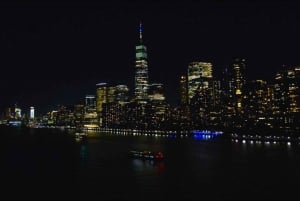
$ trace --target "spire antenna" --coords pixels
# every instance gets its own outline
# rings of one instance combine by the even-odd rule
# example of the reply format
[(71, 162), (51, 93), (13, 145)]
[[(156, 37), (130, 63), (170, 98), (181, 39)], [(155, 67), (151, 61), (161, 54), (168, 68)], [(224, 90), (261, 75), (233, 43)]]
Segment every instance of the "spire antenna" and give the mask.
[(139, 34), (140, 42), (142, 42), (142, 22), (140, 22), (139, 27)]

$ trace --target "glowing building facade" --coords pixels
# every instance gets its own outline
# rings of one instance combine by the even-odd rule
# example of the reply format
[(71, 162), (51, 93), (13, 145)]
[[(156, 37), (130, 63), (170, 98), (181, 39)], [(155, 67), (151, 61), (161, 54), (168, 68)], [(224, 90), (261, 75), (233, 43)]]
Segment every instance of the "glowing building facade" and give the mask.
[(76, 127), (81, 127), (83, 126), (84, 114), (84, 105), (82, 104), (77, 104), (75, 105), (74, 106), (74, 123)]
[(243, 112), (243, 107), (242, 103), (243, 95), (243, 91), (246, 80), (245, 79), (245, 67), (246, 69), (245, 59), (236, 58), (234, 61), (233, 66), (233, 76), (234, 90), (235, 102), (236, 114), (239, 114)]
[(21, 119), (22, 115), (21, 117), (21, 109), (16, 106), (15, 109), (15, 119)]
[(104, 105), (107, 101), (107, 83), (100, 83), (96, 84), (96, 110), (99, 115), (101, 113), (103, 108), (103, 103)]
[(254, 80), (246, 83), (244, 90), (244, 104), (243, 102), (245, 112), (244, 117), (248, 120), (247, 123), (250, 126), (267, 125), (270, 127), (272, 126), (270, 122), (272, 113), (272, 107), (273, 103), (272, 94), (273, 93), (267, 82), (263, 80)]
[(128, 96), (129, 90), (129, 89), (127, 85), (117, 85), (115, 88), (115, 101), (119, 103), (119, 104), (123, 104), (127, 103), (129, 99), (129, 94)]
[(107, 103), (114, 103), (115, 101), (116, 87), (114, 86), (108, 86), (107, 91)]
[(95, 96), (93, 95), (86, 95), (85, 100), (85, 111), (88, 112), (94, 112), (96, 111), (96, 107)]
[(231, 69), (232, 68), (227, 67), (225, 68), (224, 68), (222, 72), (221, 89), (221, 109), (220, 107), (221, 113), (222, 123), (224, 127), (229, 127), (233, 125), (234, 124), (233, 119), (233, 118), (235, 114), (235, 110), (234, 93), (235, 93), (234, 88), (234, 82), (233, 73)]
[(140, 22), (139, 31), (139, 42), (137, 46), (136, 44), (136, 53), (135, 72), (135, 89), (134, 94), (135, 92), (135, 98), (138, 102), (145, 103), (147, 102), (148, 98), (148, 64), (147, 49), (145, 45), (143, 44), (142, 33), (142, 25)]
[(210, 119), (216, 116), (214, 112), (215, 110), (215, 98), (214, 94), (215, 90), (215, 83), (213, 79), (212, 70), (212, 63), (208, 62), (191, 62), (188, 67), (188, 102), (190, 109), (191, 117), (193, 120), (195, 126), (209, 126), (211, 123)]
[(189, 64), (188, 69), (188, 102), (190, 103), (191, 100), (195, 95), (199, 89), (199, 87), (203, 88), (204, 89), (212, 88), (212, 84), (210, 83), (212, 80), (212, 63), (206, 62), (193, 62)]
[(183, 74), (180, 78), (180, 101), (181, 105), (187, 105), (188, 101), (188, 92), (187, 81), (187, 77), (184, 75)]
[(284, 67), (284, 69), (277, 73), (275, 77), (274, 92), (274, 117), (277, 125), (278, 125), (282, 128), (286, 128), (297, 127), (299, 130), (299, 126), (295, 126), (300, 123), (300, 115), (299, 117), (300, 111), (299, 92), (300, 82), (300, 67), (292, 68), (288, 68)]
[(97, 116), (96, 107), (95, 95), (86, 95), (85, 100), (85, 112), (84, 117), (83, 126), (88, 129), (91, 129), (99, 127), (98, 114)]
[(159, 83), (153, 83), (149, 85), (149, 100), (152, 101), (164, 101), (165, 99), (164, 93), (163, 84)]
[(35, 112), (34, 107), (30, 107), (30, 119), (34, 119), (35, 117)]

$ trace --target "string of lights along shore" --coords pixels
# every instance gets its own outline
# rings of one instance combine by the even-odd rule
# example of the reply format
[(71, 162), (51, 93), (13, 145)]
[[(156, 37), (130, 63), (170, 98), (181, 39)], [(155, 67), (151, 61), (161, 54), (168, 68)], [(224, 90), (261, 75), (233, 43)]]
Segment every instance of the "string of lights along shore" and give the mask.
[(95, 93), (86, 95), (84, 103), (66, 107), (61, 105), (46, 114), (38, 115), (34, 111), (34, 107), (28, 108), (28, 113), (22, 114), (19, 106), (9, 107), (1, 115), (1, 124), (19, 125), (23, 123), (30, 126), (61, 126), (80, 127), (88, 129), (110, 128), (133, 129), (185, 130), (198, 129), (243, 129), (247, 130), (256, 129), (262, 129), (266, 132), (282, 131), (295, 132), (299, 133), (300, 128), (300, 66), (283, 66), (279, 72), (274, 72), (274, 78), (268, 81), (264, 80), (248, 80), (246, 75), (247, 61), (243, 58), (235, 58), (222, 69), (222, 74), (219, 79), (214, 73), (213, 61), (194, 60), (189, 62), (186, 67), (186, 73), (178, 76), (180, 102), (175, 106), (171, 106), (166, 100), (163, 83), (150, 83), (149, 78), (148, 59), (147, 49), (143, 39), (143, 26), (140, 21), (138, 28), (138, 40), (135, 49), (135, 70), (133, 95), (129, 95), (131, 91), (127, 85), (123, 83), (113, 84), (105, 82), (97, 82)]

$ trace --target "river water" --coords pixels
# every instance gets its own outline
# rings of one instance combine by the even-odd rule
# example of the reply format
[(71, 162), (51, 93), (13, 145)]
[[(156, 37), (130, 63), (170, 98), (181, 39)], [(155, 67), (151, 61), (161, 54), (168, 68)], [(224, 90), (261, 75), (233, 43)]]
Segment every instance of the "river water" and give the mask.
[[(204, 141), (190, 137), (184, 138), (170, 138), (143, 136), (119, 136), (107, 133), (90, 133), (90, 137), (85, 141), (77, 141), (74, 137), (74, 132), (55, 129), (34, 129), (1, 127), (0, 130), (1, 172), (0, 172), (2, 187), (0, 199), (26, 199), (35, 200), (53, 199), (62, 200), (70, 199), (83, 200), (100, 199), (147, 200), (160, 200), (164, 199), (179, 200), (244, 199), (296, 199), (300, 197), (298, 191), (298, 184), (300, 180), (300, 145), (294, 144), (289, 146), (285, 144), (248, 144), (236, 143), (224, 138), (220, 137)], [(145, 150), (162, 151), (165, 155), (165, 160), (158, 162), (128, 158), (129, 150)]]

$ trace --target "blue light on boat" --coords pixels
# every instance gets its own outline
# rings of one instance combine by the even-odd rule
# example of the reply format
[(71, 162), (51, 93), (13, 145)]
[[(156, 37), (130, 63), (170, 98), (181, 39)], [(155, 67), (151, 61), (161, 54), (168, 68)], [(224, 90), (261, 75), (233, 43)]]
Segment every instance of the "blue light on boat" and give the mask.
[(206, 140), (212, 139), (213, 138), (223, 133), (219, 131), (200, 130), (193, 130), (192, 132), (195, 139)]

